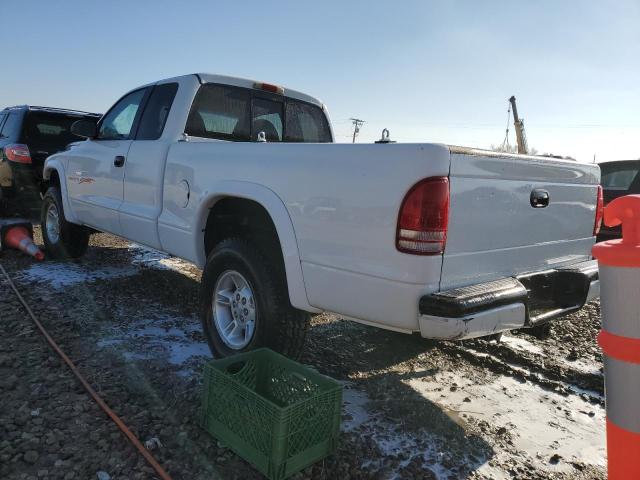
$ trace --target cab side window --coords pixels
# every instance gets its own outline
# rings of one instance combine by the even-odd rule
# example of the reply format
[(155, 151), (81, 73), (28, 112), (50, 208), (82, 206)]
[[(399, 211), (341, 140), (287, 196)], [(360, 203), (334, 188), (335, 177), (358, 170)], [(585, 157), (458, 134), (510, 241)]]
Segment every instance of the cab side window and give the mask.
[(133, 126), (138, 115), (142, 101), (145, 95), (147, 88), (132, 92), (124, 97), (112, 107), (102, 120), (99, 128), (98, 139), (105, 140), (119, 140), (131, 138)]
[(169, 83), (155, 86), (144, 109), (136, 137), (137, 140), (155, 140), (161, 137), (169, 113), (176, 94), (178, 89), (178, 83)]
[(235, 141), (248, 141), (250, 137), (249, 110), (250, 106), (250, 93), (245, 89), (213, 84), (206, 84), (201, 86), (195, 98), (186, 124), (185, 133), (192, 136)]

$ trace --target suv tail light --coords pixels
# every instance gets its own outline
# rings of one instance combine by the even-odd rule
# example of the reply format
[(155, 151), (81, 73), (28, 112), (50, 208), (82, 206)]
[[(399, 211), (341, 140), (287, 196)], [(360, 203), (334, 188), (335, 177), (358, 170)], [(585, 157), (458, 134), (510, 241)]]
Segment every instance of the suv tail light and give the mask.
[(597, 190), (597, 201), (593, 234), (595, 237), (600, 231), (601, 225), (603, 220), (604, 212), (603, 186), (598, 185)]
[(27, 164), (31, 164), (32, 161), (29, 150), (27, 145), (21, 144), (12, 144), (4, 146), (4, 153), (8, 160), (13, 162)]
[(422, 180), (412, 187), (406, 195), (401, 205), (398, 220), (396, 239), (396, 248), (402, 252), (421, 255), (435, 255), (444, 253), (447, 234), (449, 206), (449, 181), (447, 177), (433, 177)]

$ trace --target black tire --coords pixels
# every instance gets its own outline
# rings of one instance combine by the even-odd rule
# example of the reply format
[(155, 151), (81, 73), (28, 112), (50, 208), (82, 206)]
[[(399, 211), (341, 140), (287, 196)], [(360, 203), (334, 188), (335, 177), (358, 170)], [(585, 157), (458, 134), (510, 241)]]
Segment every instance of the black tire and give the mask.
[[(262, 347), (268, 347), (291, 358), (298, 358), (302, 350), (310, 317), (308, 313), (296, 309), (290, 305), (284, 272), (251, 243), (241, 238), (229, 238), (216, 245), (209, 255), (203, 272), (200, 289), (200, 315), (204, 332), (214, 357), (224, 357)], [(252, 338), (244, 348), (235, 349), (225, 344), (214, 323), (212, 305), (214, 289), (219, 278), (227, 271), (237, 271), (247, 280), (253, 293), (257, 314)]]
[[(77, 258), (82, 256), (86, 252), (89, 241), (89, 230), (85, 227), (68, 222), (65, 217), (63, 207), (60, 191), (57, 186), (52, 186), (47, 189), (42, 201), (41, 216), (41, 228), (47, 256), (51, 258), (58, 259)], [(50, 206), (55, 206), (58, 213), (59, 223), (59, 235), (57, 239), (50, 237), (46, 226), (47, 216)]]

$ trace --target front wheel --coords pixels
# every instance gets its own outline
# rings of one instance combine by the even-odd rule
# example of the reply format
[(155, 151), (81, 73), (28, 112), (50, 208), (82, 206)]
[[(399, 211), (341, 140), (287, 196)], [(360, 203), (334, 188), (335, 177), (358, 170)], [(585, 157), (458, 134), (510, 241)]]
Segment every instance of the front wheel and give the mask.
[(74, 224), (67, 221), (64, 215), (63, 206), (59, 189), (54, 186), (50, 186), (42, 199), (41, 218), (42, 233), (47, 255), (56, 259), (73, 258), (77, 258), (81, 256), (86, 252), (89, 241), (89, 232), (85, 227)]
[(219, 243), (209, 255), (202, 277), (200, 292), (201, 319), (204, 332), (214, 357), (224, 357), (261, 347), (268, 347), (292, 358), (297, 358), (301, 352), (309, 320), (309, 315), (292, 307), (289, 302), (284, 274), (256, 248), (252, 244), (241, 238), (230, 238)]

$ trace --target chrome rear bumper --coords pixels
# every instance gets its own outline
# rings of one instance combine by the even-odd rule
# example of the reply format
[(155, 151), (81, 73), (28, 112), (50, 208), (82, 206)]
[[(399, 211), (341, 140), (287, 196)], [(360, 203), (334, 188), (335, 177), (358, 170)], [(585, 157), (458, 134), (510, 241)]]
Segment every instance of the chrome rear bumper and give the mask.
[(421, 335), (426, 338), (445, 339), (463, 339), (489, 335), (503, 331), (535, 326), (578, 310), (586, 303), (598, 297), (600, 288), (599, 283), (597, 262), (593, 260), (570, 266), (503, 279), (425, 295), (419, 300), (419, 324)]

